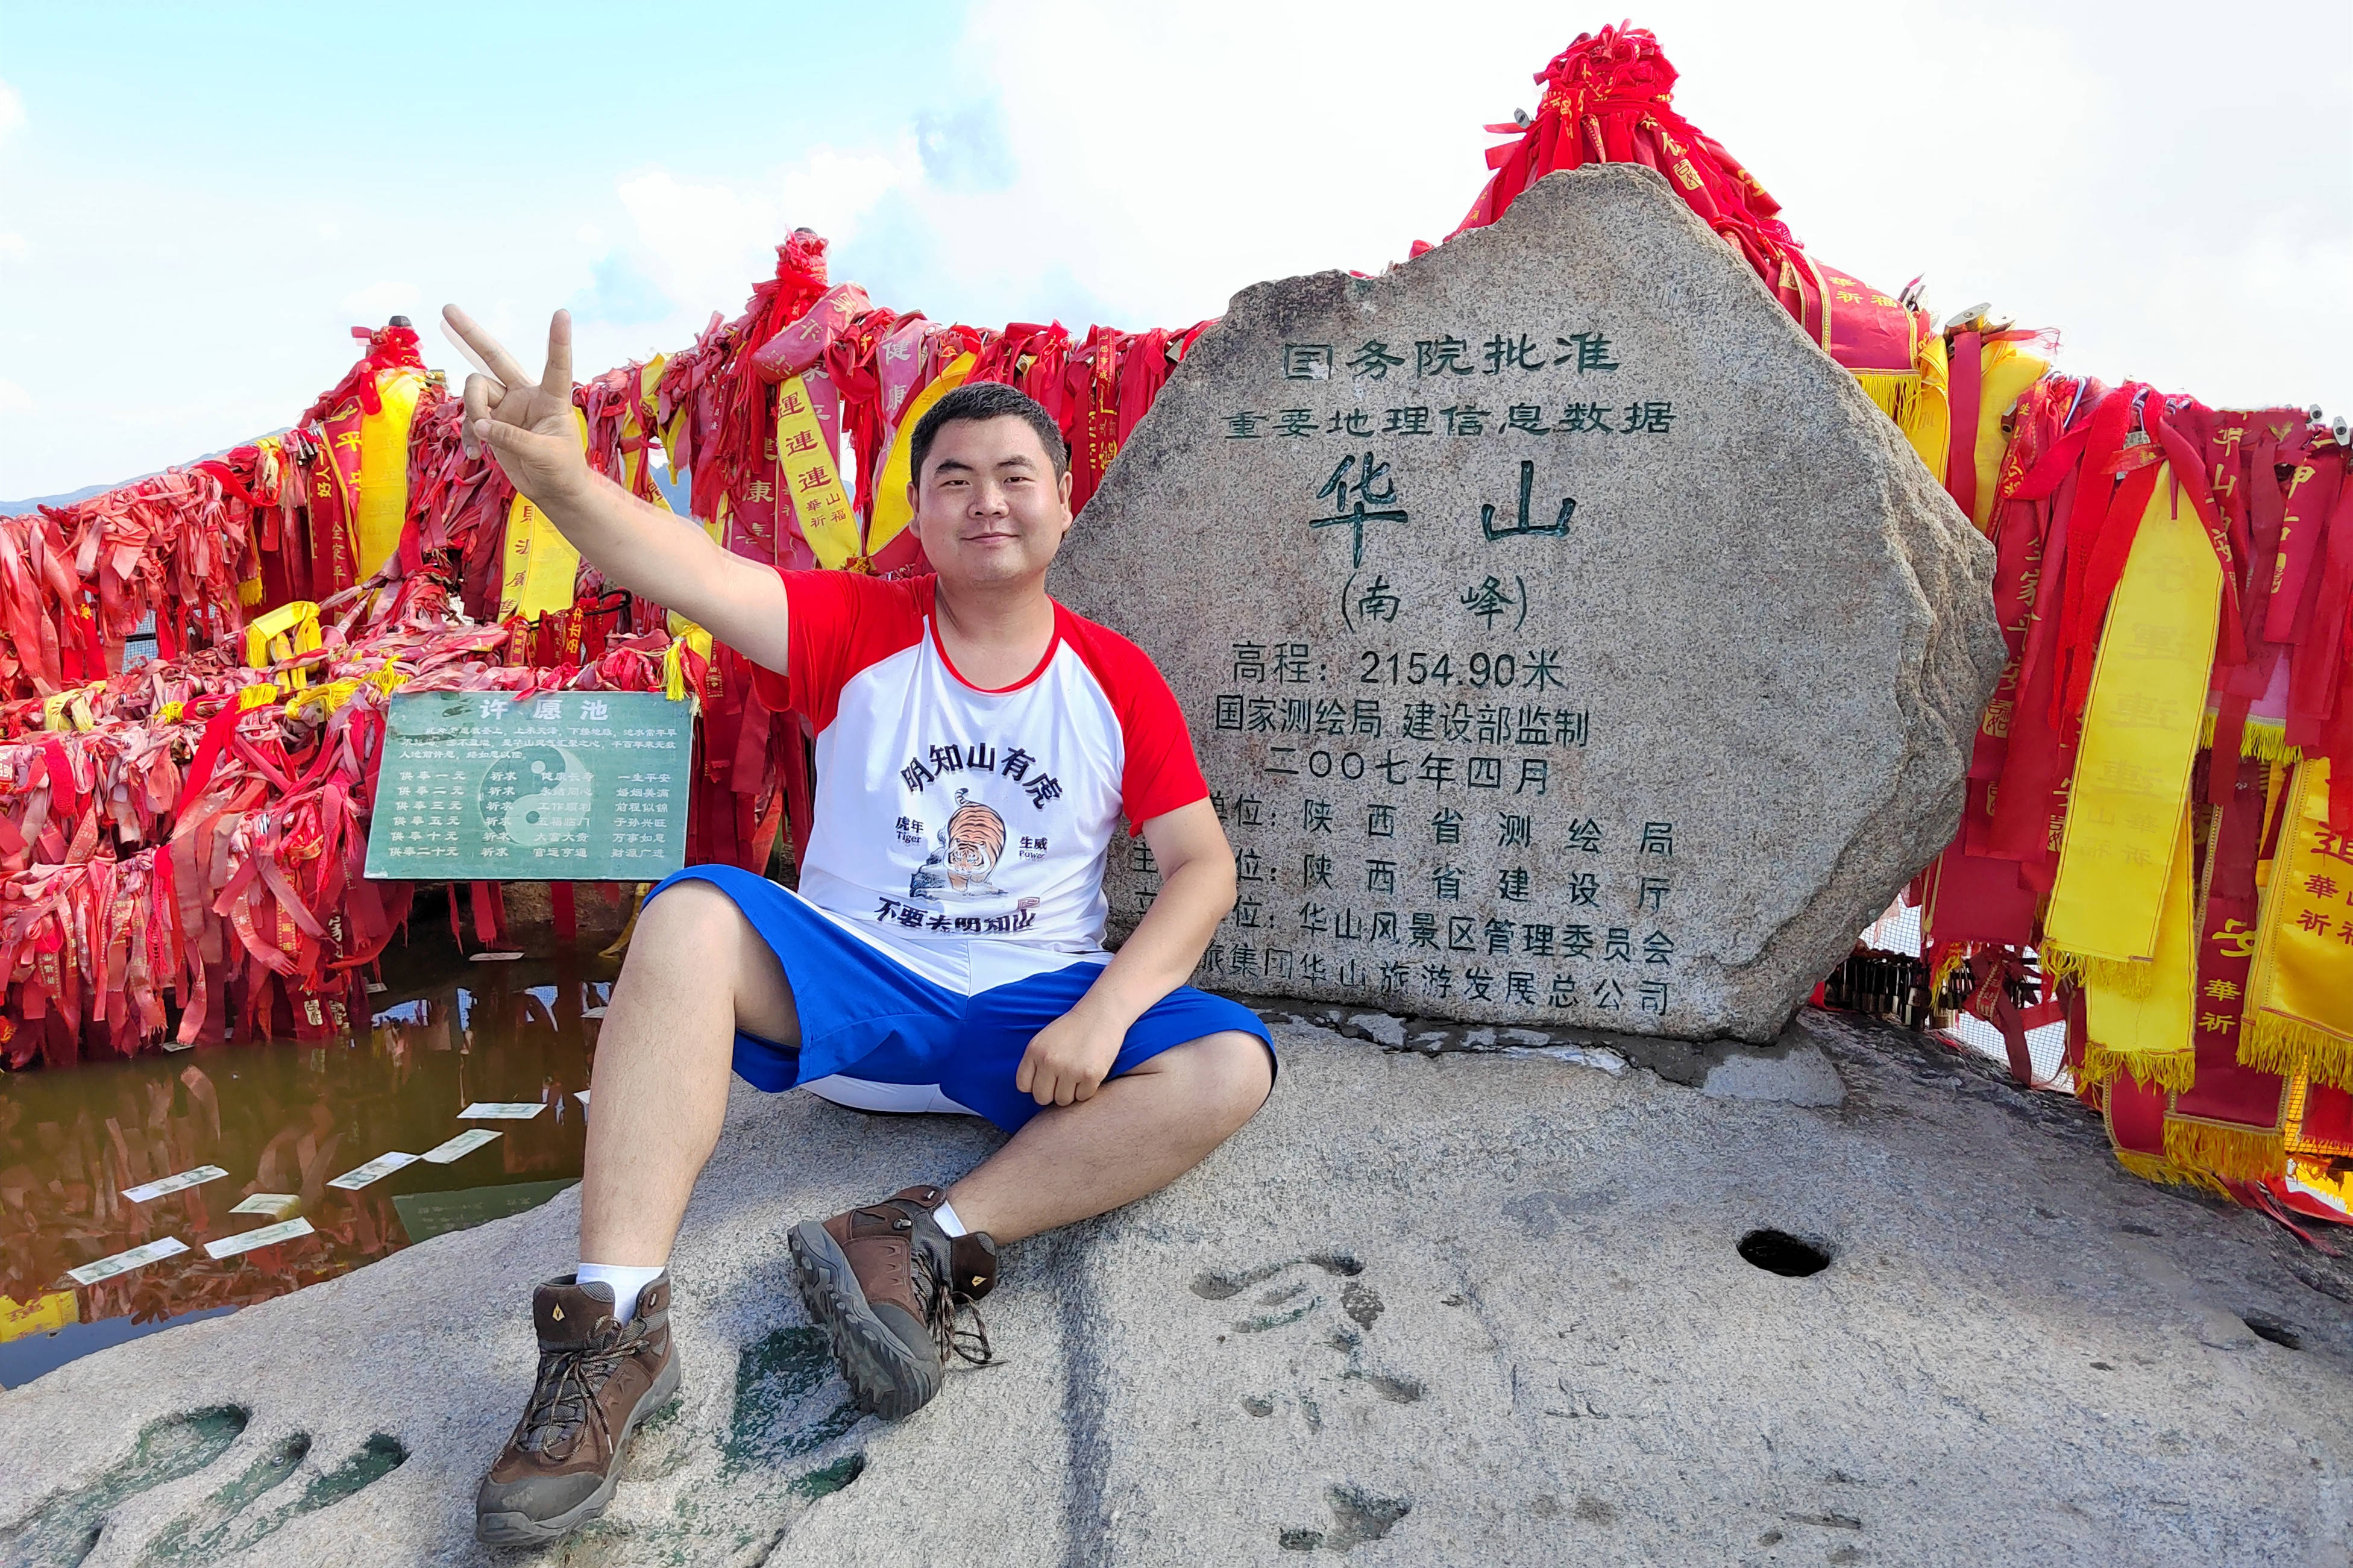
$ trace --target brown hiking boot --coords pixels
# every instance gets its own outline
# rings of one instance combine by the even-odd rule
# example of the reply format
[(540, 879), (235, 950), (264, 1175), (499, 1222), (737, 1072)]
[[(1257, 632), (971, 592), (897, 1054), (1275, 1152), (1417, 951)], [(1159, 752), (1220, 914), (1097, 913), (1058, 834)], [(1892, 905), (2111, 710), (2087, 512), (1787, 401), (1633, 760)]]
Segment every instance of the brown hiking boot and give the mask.
[(582, 1286), (570, 1275), (537, 1287), (533, 1303), (540, 1353), (536, 1380), (521, 1421), (477, 1492), (477, 1539), (491, 1545), (520, 1545), (550, 1542), (601, 1513), (617, 1484), (620, 1454), (636, 1426), (675, 1394), (681, 1379), (669, 1329), (670, 1281), (666, 1271), (639, 1290), (636, 1314), (627, 1326), (615, 1323), (613, 1288), (601, 1282)]
[(932, 1215), (946, 1194), (936, 1186), (919, 1186), (824, 1221), (796, 1225), (788, 1238), (799, 1289), (813, 1320), (825, 1329), (859, 1407), (894, 1420), (910, 1415), (938, 1394), (951, 1355), (980, 1366), (992, 1359), (985, 1330), (976, 1311), (971, 1331), (956, 1328), (957, 1309), (986, 1295), (995, 1283), (997, 1252), (993, 1239), (979, 1232), (950, 1240)]

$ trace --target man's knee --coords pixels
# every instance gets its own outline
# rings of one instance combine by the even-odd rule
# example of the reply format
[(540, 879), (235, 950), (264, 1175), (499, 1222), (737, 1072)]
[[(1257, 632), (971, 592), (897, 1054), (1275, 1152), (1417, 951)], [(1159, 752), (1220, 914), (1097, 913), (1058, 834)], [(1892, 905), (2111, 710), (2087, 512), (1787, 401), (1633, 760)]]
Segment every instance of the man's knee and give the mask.
[(712, 882), (691, 879), (673, 884), (641, 907), (627, 959), (688, 952), (719, 961), (732, 953), (747, 921), (734, 900)]
[(1172, 1068), (1182, 1072), (1193, 1095), (1214, 1118), (1238, 1129), (1264, 1104), (1272, 1086), (1273, 1069), (1270, 1048), (1258, 1036), (1239, 1030), (1229, 1030), (1201, 1037), (1166, 1053)]
[(737, 1028), (789, 1047), (798, 1044), (797, 1011), (781, 963), (745, 913), (727, 892), (707, 880), (689, 879), (673, 884), (642, 906), (617, 989), (617, 995), (641, 988), (660, 995), (664, 988), (690, 984), (698, 995), (724, 997), (732, 1003)]

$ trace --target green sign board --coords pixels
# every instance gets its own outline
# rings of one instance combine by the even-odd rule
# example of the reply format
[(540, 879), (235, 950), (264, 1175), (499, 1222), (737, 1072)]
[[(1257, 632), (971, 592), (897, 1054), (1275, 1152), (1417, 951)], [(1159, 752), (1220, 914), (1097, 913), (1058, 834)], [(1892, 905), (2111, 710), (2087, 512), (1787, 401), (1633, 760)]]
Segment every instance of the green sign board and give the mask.
[(365, 871), (371, 879), (438, 880), (655, 880), (683, 867), (693, 740), (692, 706), (655, 693), (563, 691), (516, 698), (501, 691), (393, 695), (369, 834)]

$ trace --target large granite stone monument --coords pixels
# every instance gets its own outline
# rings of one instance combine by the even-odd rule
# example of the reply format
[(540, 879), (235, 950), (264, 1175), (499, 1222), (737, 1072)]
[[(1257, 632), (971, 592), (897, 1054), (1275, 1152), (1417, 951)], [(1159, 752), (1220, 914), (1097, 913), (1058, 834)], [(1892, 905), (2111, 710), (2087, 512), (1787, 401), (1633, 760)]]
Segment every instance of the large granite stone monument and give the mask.
[[(1991, 552), (1869, 398), (1652, 172), (1622, 164), (1549, 176), (1503, 219), (1376, 278), (1329, 272), (1249, 288), (1183, 362), (1071, 534), (1051, 585), (1059, 598), (1132, 636), (1162, 665), (1183, 704), (1241, 870), (1240, 900), (1205, 956), (1200, 984), (1469, 1020), (1570, 1023), (1637, 1033), (1767, 1040), (1956, 826), (1973, 731), (2004, 654), (1989, 595)], [(1141, 840), (1113, 851), (1113, 931), (1131, 927), (1157, 881)]]

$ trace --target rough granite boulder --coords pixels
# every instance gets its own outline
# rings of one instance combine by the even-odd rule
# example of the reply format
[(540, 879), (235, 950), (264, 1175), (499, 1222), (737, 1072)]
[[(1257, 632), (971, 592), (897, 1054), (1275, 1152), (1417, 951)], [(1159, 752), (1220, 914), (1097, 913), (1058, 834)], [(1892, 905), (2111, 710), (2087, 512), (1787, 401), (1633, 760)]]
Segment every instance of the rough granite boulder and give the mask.
[[(1328, 272), (1248, 288), (1193, 349), (1126, 446), (1065, 547), (1051, 586), (1067, 604), (1134, 637), (1162, 666), (1181, 700), (1245, 875), (1240, 903), (1206, 957), (1201, 984), (1479, 1021), (1568, 1023), (1665, 1036), (1766, 1040), (1956, 827), (1974, 731), (2003, 658), (1989, 590), (1992, 553), (1852, 378), (1807, 337), (1743, 262), (1646, 169), (1615, 164), (1546, 177), (1502, 219), (1375, 278)], [(1156, 881), (1141, 849), (1113, 857), (1113, 925), (1132, 924)]]
[(576, 1198), (426, 1244), (298, 1294), (98, 1353), (0, 1396), (0, 1564), (622, 1564), (996, 1565), (1783, 1563), (2261, 1565), (2346, 1561), (2353, 1281), (2260, 1216), (2137, 1182), (2113, 1166), (2094, 1120), (1905, 1033), (1804, 1013), (1769, 1052), (1660, 1050), (1688, 1088), (1640, 1067), (1647, 1041), (1567, 1042), (1469, 1055), (1385, 1050), (1296, 1023), (1278, 1027), (1285, 1076), (1269, 1109), (1195, 1173), (1129, 1210), (1013, 1249), (986, 1315), (1002, 1363), (954, 1374), (936, 1403), (897, 1426), (858, 1417), (790, 1287), (783, 1236), (793, 1221), (970, 1166), (997, 1137), (968, 1121), (882, 1119), (739, 1088), (674, 1258), (684, 1393), (639, 1438), (607, 1520), (542, 1556), (491, 1554), (470, 1541), (472, 1488), (516, 1415), (531, 1373), (530, 1287), (573, 1262)]

